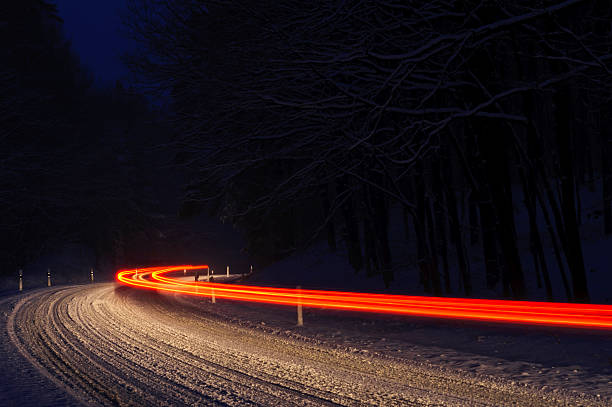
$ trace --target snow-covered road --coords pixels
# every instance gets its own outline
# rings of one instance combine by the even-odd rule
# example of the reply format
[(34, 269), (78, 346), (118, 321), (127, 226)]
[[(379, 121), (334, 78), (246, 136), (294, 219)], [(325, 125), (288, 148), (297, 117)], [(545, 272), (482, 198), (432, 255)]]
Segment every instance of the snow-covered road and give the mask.
[(405, 406), (418, 405), (554, 406), (563, 405), (605, 405), (605, 401), (590, 396), (537, 390), (502, 379), (497, 380), (469, 375), (450, 369), (436, 369), (408, 360), (347, 351), (312, 341), (299, 340), (280, 331), (273, 333), (256, 329), (204, 312), (196, 304), (172, 295), (140, 290), (108, 283), (43, 289), (0, 301), (7, 330), (0, 340), (5, 371), (0, 373), (4, 386), (0, 400), (0, 404), (65, 405), (75, 404), (100, 405), (242, 405), (276, 406), (293, 405)]

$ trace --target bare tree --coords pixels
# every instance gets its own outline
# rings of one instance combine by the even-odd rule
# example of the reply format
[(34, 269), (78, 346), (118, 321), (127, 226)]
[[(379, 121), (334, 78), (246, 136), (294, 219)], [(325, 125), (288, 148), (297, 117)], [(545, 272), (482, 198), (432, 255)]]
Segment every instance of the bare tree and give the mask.
[[(501, 280), (505, 296), (526, 297), (525, 262), (518, 249), (515, 210), (519, 203), (512, 188), (522, 176), (514, 168), (522, 168), (535, 264), (551, 298), (551, 289), (537, 221), (538, 208), (543, 213), (562, 274), (567, 265), (575, 298), (588, 301), (577, 213), (575, 170), (584, 166), (571, 154), (573, 117), (570, 104), (576, 92), (591, 92), (610, 77), (609, 38), (593, 33), (593, 5), (600, 2), (586, 0), (494, 2), (398, 1), (343, 1), (219, 2), (144, 0), (133, 0), (128, 24), (135, 38), (143, 44), (142, 52), (129, 58), (133, 68), (157, 92), (171, 96), (179, 135), (173, 147), (182, 164), (193, 172), (186, 199), (192, 207), (215, 201), (222, 215), (256, 235), (270, 232), (270, 220), (290, 212), (299, 217), (308, 201), (320, 202), (325, 210), (301, 234), (315, 234), (327, 228), (330, 241), (335, 239), (329, 226), (342, 224), (348, 256), (354, 268), (379, 272), (388, 285), (394, 278), (388, 239), (389, 207), (398, 206), (413, 219), (422, 279), (429, 291), (441, 292), (441, 275), (449, 292), (448, 239), (456, 244), (456, 258), (465, 292), (470, 293), (469, 259), (465, 253), (464, 231), (469, 230), (472, 244), (480, 234), (488, 282), (493, 287)], [(461, 193), (441, 187), (440, 173), (455, 173)], [(470, 228), (463, 224), (459, 206), (465, 196), (469, 202)], [(281, 250), (287, 252), (307, 236), (295, 236)], [(545, 118), (534, 117), (535, 103), (544, 103)], [(454, 168), (440, 168), (440, 159), (453, 161)], [(560, 193), (550, 185), (560, 181)], [(551, 153), (542, 158), (545, 145)]]

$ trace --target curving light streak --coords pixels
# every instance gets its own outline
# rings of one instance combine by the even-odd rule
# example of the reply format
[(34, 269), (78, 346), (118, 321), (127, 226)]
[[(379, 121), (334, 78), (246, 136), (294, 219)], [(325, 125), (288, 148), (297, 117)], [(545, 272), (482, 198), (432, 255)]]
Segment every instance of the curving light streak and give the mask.
[(526, 301), (489, 300), (378, 294), (332, 291), (278, 288), (179, 280), (166, 275), (171, 272), (185, 270), (208, 269), (207, 265), (183, 265), (179, 266), (155, 267), (119, 271), (115, 277), (119, 282), (135, 287), (186, 294), (227, 299), (294, 306), (299, 304), (310, 307), (337, 309), (430, 317), (469, 319), (488, 321), (575, 327), (582, 328), (612, 329), (612, 306), (595, 304), (553, 303)]

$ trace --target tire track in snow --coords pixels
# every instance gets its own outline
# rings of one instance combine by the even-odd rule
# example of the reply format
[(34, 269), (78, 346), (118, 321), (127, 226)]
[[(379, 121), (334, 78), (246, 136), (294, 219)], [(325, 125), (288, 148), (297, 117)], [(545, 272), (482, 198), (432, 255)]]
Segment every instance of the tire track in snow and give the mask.
[(517, 386), (500, 384), (412, 365), (408, 363), (358, 355), (239, 326), (203, 313), (168, 296), (109, 284), (45, 289), (28, 295), (18, 302), (7, 320), (7, 333), (20, 353), (44, 375), (84, 404), (109, 405), (292, 405), (404, 406), (413, 405), (556, 406), (590, 405), (585, 400), (537, 392)]
[[(154, 361), (167, 360), (171, 360), (179, 364), (182, 369), (190, 373), (187, 377), (183, 371), (173, 372), (178, 375), (185, 385), (185, 390), (190, 391), (198, 388), (200, 392), (203, 387), (208, 387), (208, 392), (226, 393), (222, 386), (233, 384), (224, 376), (220, 375), (213, 370), (203, 368), (210, 367), (218, 369), (223, 368), (215, 365), (205, 360), (192, 358), (193, 360), (183, 357), (179, 357), (183, 352), (177, 348), (172, 349), (171, 353), (165, 349), (173, 348), (160, 343), (158, 339), (147, 334), (147, 332), (140, 332), (135, 335), (128, 335), (121, 332), (120, 326), (120, 322), (115, 321), (113, 325), (117, 328), (115, 332), (120, 332), (113, 338), (119, 343), (129, 343), (133, 348), (136, 344), (139, 349), (147, 349), (147, 358)], [(111, 313), (106, 313), (109, 323), (116, 317)], [(201, 381), (202, 377), (214, 378), (214, 381)], [(254, 385), (252, 383), (242, 390), (242, 392), (247, 391)], [(117, 355), (130, 350), (125, 348), (120, 351), (117, 351)], [(121, 367), (129, 370), (129, 361)], [(244, 400), (233, 400), (233, 403), (240, 402), (249, 404)], [(164, 335), (172, 336), (173, 332), (164, 332)], [(202, 399), (201, 393), (196, 393), (200, 396), (195, 400)], [(149, 367), (150, 370), (156, 370), (155, 367)], [(165, 373), (157, 371), (157, 375)], [(219, 381), (224, 381), (228, 383), (219, 383)], [(232, 373), (232, 370), (226, 373)], [(277, 403), (282, 400), (276, 400)]]

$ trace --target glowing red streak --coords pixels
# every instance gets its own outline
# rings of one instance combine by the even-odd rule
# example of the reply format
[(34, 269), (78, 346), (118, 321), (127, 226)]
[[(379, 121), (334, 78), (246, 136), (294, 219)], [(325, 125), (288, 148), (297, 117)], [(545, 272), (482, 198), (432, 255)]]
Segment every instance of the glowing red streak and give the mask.
[(201, 296), (212, 296), (213, 292), (216, 298), (223, 298), (227, 299), (296, 306), (299, 302), (302, 306), (420, 316), (469, 319), (492, 321), (592, 328), (612, 329), (612, 306), (595, 304), (551, 303), (538, 302), (429, 297), (312, 290), (304, 290), (189, 281), (180, 280), (166, 276), (170, 272), (183, 270), (206, 269), (208, 265), (190, 266), (156, 267), (119, 271), (116, 276), (117, 280), (125, 284), (137, 287)]

